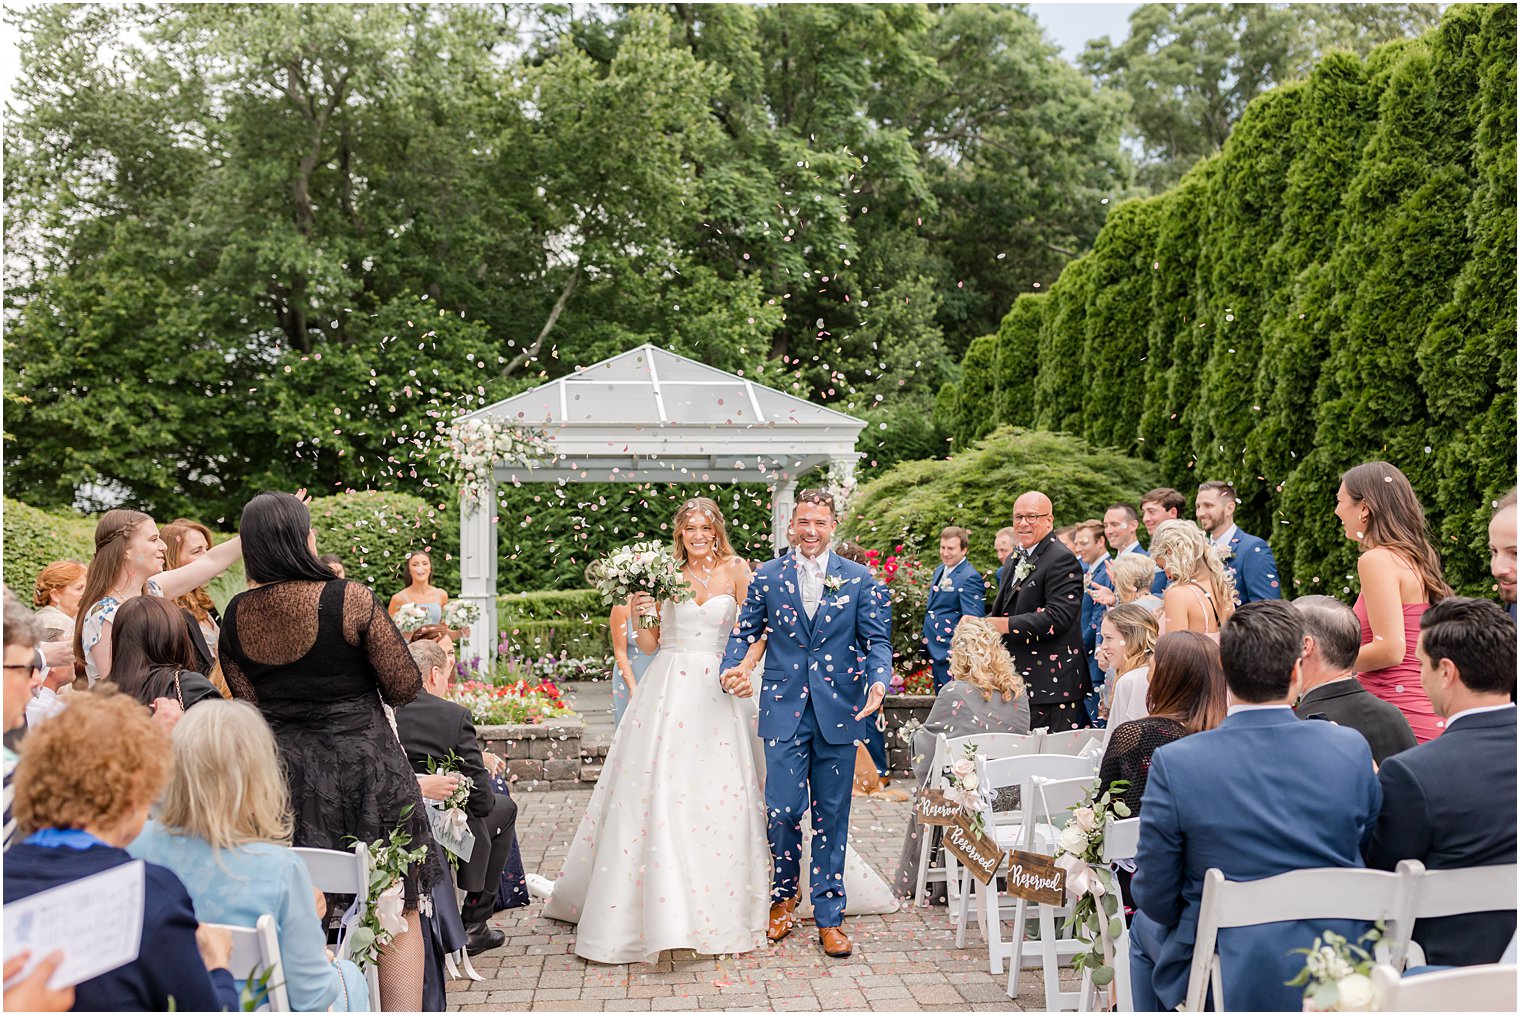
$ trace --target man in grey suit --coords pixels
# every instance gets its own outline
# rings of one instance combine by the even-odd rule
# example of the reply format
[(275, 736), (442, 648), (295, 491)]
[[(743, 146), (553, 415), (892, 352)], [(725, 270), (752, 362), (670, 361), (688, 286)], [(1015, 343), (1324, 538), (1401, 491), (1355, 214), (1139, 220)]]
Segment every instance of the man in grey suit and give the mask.
[(1360, 732), (1370, 746), (1375, 763), (1381, 765), (1386, 758), (1417, 745), (1415, 736), (1399, 709), (1368, 692), (1352, 672), (1361, 643), (1361, 624), (1353, 611), (1339, 600), (1319, 595), (1302, 597), (1291, 602), (1305, 628), (1303, 661), (1303, 690), (1294, 710), (1301, 719), (1324, 719)]

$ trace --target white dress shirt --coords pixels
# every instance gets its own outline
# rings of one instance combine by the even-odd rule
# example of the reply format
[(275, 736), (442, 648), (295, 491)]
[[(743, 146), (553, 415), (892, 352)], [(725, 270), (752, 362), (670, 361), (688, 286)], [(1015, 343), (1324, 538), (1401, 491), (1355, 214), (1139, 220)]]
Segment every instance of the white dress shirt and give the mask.
[(1449, 728), (1451, 724), (1464, 717), (1477, 714), (1497, 711), (1503, 709), (1516, 709), (1516, 704), (1512, 702), (1497, 705), (1472, 707), (1461, 711), (1446, 718), (1444, 726)]
[(1238, 531), (1238, 527), (1232, 523), (1229, 528), (1216, 539), (1212, 540), (1214, 547), (1222, 551), (1228, 549), (1232, 539), (1234, 539)]
[(1230, 703), (1227, 710), (1227, 715), (1231, 716), (1239, 712), (1250, 710), (1277, 709), (1285, 709), (1291, 712), (1293, 707), (1285, 703), (1266, 703), (1262, 704), (1252, 703)]
[(799, 552), (797, 564), (799, 573), (799, 589), (805, 610), (810, 620), (814, 617), (822, 597), (823, 585), (823, 577), (827, 571), (830, 552), (826, 549), (815, 558), (809, 558)]

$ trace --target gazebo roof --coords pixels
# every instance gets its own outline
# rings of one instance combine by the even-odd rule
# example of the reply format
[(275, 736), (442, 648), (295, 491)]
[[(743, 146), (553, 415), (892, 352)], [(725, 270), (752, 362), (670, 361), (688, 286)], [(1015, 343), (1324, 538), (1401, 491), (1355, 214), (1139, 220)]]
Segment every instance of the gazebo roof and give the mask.
[(530, 469), (499, 469), (499, 476), (519, 481), (692, 480), (767, 482), (799, 474), (831, 460), (855, 458), (854, 445), (865, 422), (647, 343), (469, 414), (539, 428), (554, 445), (560, 460)]

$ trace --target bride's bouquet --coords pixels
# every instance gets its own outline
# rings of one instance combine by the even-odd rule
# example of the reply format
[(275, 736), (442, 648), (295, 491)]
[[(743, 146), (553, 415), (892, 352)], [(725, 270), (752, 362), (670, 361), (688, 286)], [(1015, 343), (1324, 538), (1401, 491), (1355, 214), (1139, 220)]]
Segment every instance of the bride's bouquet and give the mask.
[[(683, 601), (692, 598), (692, 590), (682, 576), (680, 566), (667, 547), (656, 541), (646, 541), (619, 548), (607, 557), (591, 564), (586, 573), (588, 579), (608, 605), (625, 602), (638, 591), (648, 593), (657, 602), (664, 600)], [(657, 615), (642, 615), (639, 619), (640, 628), (652, 628), (659, 624)]]

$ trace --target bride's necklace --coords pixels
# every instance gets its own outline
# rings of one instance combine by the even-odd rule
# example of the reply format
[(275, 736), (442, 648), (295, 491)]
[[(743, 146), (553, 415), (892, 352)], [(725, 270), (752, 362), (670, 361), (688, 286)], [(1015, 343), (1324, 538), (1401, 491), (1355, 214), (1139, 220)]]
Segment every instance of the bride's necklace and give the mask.
[(694, 581), (701, 585), (704, 590), (709, 588), (711, 579), (715, 568), (710, 566), (704, 569), (707, 576), (705, 579), (697, 575), (695, 561), (688, 562), (687, 575)]

